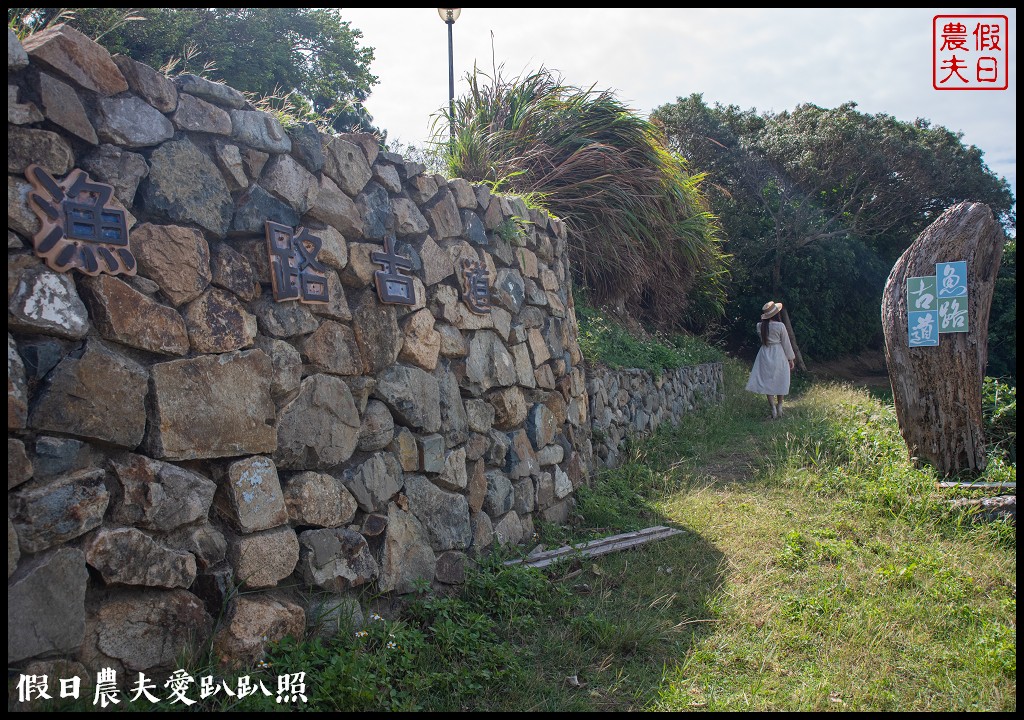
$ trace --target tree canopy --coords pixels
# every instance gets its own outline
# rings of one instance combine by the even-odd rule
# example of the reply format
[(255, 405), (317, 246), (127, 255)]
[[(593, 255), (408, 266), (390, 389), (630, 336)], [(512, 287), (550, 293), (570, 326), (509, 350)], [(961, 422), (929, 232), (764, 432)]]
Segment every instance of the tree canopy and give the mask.
[(98, 41), (113, 53), (121, 53), (156, 68), (173, 67), (173, 73), (196, 73), (265, 98), (287, 98), (292, 110), (307, 119), (323, 119), (338, 132), (359, 129), (374, 131), (363, 103), (378, 80), (370, 71), (374, 48), (360, 47), (361, 32), (342, 19), (336, 8), (78, 8), (67, 10), (55, 8), (8, 8), (9, 25), (13, 22), (34, 30), (56, 21), (65, 22)]
[(733, 256), (729, 289), (730, 313), (722, 328), (735, 348), (753, 344), (752, 320), (766, 299), (782, 300), (791, 310), (802, 349), (821, 360), (880, 344), (881, 336), (878, 317), (882, 287), (893, 263), (923, 230), (951, 205), (962, 200), (986, 202), (1006, 229), (1015, 229), (1014, 198), (1005, 179), (998, 178), (985, 166), (981, 149), (963, 144), (961, 135), (920, 119), (908, 124), (885, 114), (862, 114), (851, 101), (831, 110), (807, 103), (777, 114), (720, 105), (708, 106), (699, 93), (655, 109), (651, 120), (663, 127), (669, 146), (708, 175), (706, 185), (712, 211), (720, 218), (726, 237), (725, 249)]

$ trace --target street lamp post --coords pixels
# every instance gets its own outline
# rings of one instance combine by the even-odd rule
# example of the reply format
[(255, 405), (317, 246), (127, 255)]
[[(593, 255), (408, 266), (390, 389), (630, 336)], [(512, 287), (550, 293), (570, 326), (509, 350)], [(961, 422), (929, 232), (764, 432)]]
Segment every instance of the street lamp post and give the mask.
[(438, 8), (437, 10), (440, 17), (446, 24), (448, 28), (449, 84), (449, 117), (450, 145), (454, 147), (454, 79), (453, 56), (453, 26), (455, 22), (459, 17), (461, 13), (461, 8)]

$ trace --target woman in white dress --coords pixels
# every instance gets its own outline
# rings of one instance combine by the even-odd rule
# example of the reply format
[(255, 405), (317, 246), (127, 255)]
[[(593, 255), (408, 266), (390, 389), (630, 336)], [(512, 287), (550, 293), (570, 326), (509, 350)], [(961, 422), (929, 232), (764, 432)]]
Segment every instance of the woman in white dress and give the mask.
[(791, 372), (794, 366), (795, 356), (786, 327), (778, 317), (783, 307), (781, 303), (770, 301), (763, 305), (761, 319), (757, 327), (761, 341), (761, 345), (753, 365), (750, 377), (746, 386), (747, 391), (765, 395), (768, 399), (772, 419), (780, 419), (783, 415), (783, 397), (789, 393)]

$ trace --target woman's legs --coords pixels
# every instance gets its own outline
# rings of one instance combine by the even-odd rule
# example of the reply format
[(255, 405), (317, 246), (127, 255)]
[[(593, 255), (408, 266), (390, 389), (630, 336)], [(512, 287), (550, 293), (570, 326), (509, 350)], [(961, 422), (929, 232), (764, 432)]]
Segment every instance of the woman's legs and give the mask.
[(777, 406), (778, 416), (780, 419), (783, 415), (783, 395), (777, 395)]
[(769, 404), (771, 416), (772, 419), (777, 419), (779, 415), (778, 414), (778, 410), (774, 401), (775, 396), (771, 395), (766, 395)]

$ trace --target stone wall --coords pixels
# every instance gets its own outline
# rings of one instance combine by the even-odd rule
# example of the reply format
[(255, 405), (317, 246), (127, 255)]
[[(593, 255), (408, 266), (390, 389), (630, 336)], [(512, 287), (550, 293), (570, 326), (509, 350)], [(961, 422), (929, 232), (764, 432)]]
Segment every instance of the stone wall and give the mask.
[(618, 466), (624, 444), (628, 437), (650, 435), (663, 422), (678, 423), (686, 413), (691, 412), (703, 404), (720, 402), (724, 397), (723, 365), (719, 362), (668, 370), (658, 377), (640, 368), (615, 371), (606, 369), (589, 369), (587, 373), (587, 389), (590, 405), (594, 457), (597, 464), (610, 468)]
[[(530, 541), (536, 519), (564, 522), (592, 461), (587, 397), (566, 258), (565, 224), (478, 185), (426, 173), (423, 166), (381, 150), (370, 135), (325, 136), (309, 124), (286, 128), (231, 88), (189, 75), (172, 79), (127, 58), (114, 57), (73, 29), (57, 26), (20, 43), (9, 29), (8, 242), (9, 666), (44, 672), (56, 658), (128, 672), (169, 673), (188, 644), (209, 641), (225, 660), (252, 660), (266, 641), (301, 632), (333, 607), (358, 616), (354, 593), (364, 588), (402, 595), (422, 584), (458, 584), (470, 559), (498, 545)], [(305, 246), (321, 271), (328, 302), (279, 301), (265, 221), (318, 238)], [(72, 201), (83, 187), (131, 232), (127, 249), (76, 241)], [(381, 301), (379, 253), (409, 264), (410, 304)], [(462, 261), (486, 270), (490, 288), (486, 312), (472, 309)]]

